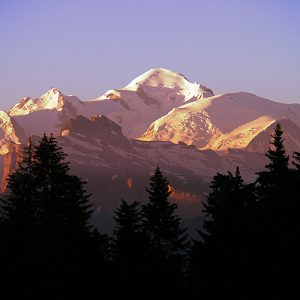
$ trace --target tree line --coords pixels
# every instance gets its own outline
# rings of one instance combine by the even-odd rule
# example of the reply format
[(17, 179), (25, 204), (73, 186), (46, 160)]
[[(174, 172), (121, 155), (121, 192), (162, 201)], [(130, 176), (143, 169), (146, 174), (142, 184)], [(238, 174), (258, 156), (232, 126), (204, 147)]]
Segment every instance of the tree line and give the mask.
[(180, 217), (176, 213), (177, 205), (169, 200), (170, 191), (168, 180), (158, 167), (150, 178), (147, 189), (148, 201), (144, 203), (122, 201), (114, 215), (115, 225), (112, 237), (102, 233), (89, 222), (93, 211), (83, 180), (71, 174), (65, 154), (53, 135), (44, 135), (36, 147), (30, 140), (23, 150), (20, 165), (8, 178), (8, 193), (1, 201), (0, 236), (1, 274), (1, 290), (11, 295), (43, 299), (62, 299), (98, 297), (127, 297), (143, 299), (163, 296), (169, 298), (186, 297), (204, 299), (214, 299), (227, 296), (233, 299), (251, 299), (263, 296), (268, 299), (297, 290), (299, 266), (300, 224), (299, 214), (300, 202), (300, 153), (293, 153), (292, 165), (284, 149), (283, 131), (277, 123), (267, 152), (268, 162), (263, 171), (257, 173), (256, 182), (245, 183), (237, 166), (235, 173), (217, 174), (212, 180), (209, 193), (203, 203), (204, 227), (198, 229), (198, 239), (190, 239), (182, 226)]

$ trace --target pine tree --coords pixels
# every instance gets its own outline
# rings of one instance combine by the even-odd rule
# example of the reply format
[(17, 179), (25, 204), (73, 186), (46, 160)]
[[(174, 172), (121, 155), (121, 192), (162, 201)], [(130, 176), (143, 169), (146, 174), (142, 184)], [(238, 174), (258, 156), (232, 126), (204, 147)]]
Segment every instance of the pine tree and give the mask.
[(114, 218), (116, 223), (114, 230), (113, 246), (112, 249), (114, 264), (114, 276), (117, 287), (113, 290), (116, 290), (115, 297), (119, 291), (119, 296), (126, 297), (147, 297), (147, 285), (144, 285), (148, 275), (148, 247), (146, 238), (142, 228), (142, 218), (140, 208), (139, 209), (140, 203), (135, 201), (129, 205), (123, 198), (120, 207), (115, 212)]
[[(233, 233), (240, 234), (240, 228), (246, 217), (250, 217), (253, 212), (255, 200), (253, 194), (253, 185), (244, 184), (243, 178), (240, 173), (239, 167), (237, 167), (234, 175), (230, 172), (226, 175), (218, 174), (214, 177), (210, 187), (211, 191), (203, 205), (203, 212), (206, 217), (204, 220), (204, 229), (208, 232), (210, 236), (218, 237), (219, 238), (227, 234), (226, 241), (230, 237), (237, 239), (233, 235)], [(206, 237), (205, 233), (202, 237)]]
[(270, 162), (265, 166), (265, 170), (258, 173), (256, 192), (258, 201), (257, 206), (258, 217), (257, 222), (259, 230), (257, 234), (258, 240), (257, 265), (261, 269), (257, 277), (260, 288), (262, 287), (271, 289), (274, 284), (278, 287), (283, 286), (284, 280), (289, 277), (281, 278), (281, 274), (288, 274), (287, 266), (288, 258), (292, 257), (290, 233), (294, 230), (291, 221), (294, 209), (292, 204), (294, 200), (295, 183), (293, 173), (289, 167), (289, 157), (286, 153), (284, 146), (283, 130), (281, 128), (280, 124), (277, 124), (271, 137), (270, 146), (266, 155)]
[(189, 272), (189, 286), (193, 293), (200, 296), (213, 297), (221, 296), (220, 293), (233, 296), (239, 291), (242, 286), (241, 278), (245, 278), (245, 272), (249, 258), (249, 254), (252, 236), (254, 229), (251, 225), (254, 219), (254, 212), (255, 200), (253, 190), (253, 185), (244, 184), (238, 167), (234, 175), (229, 171), (227, 175), (221, 174), (217, 174), (213, 179), (210, 187), (211, 191), (208, 195), (206, 200), (203, 204), (204, 222), (204, 231), (198, 230), (199, 240), (194, 240), (190, 251)]
[(270, 146), (266, 154), (269, 160), (265, 167), (265, 170), (258, 173), (256, 188), (256, 192), (258, 201), (257, 209), (258, 213), (260, 228), (260, 233), (263, 244), (276, 244), (284, 225), (282, 216), (284, 216), (289, 210), (287, 205), (292, 187), (291, 173), (288, 165), (289, 159), (284, 148), (283, 130), (281, 128), (280, 124), (277, 124), (273, 134), (271, 135)]
[(89, 201), (89, 195), (84, 188), (84, 182), (76, 176), (69, 174), (70, 168), (68, 162), (66, 162), (66, 155), (52, 134), (49, 138), (45, 134), (35, 149), (35, 153), (34, 157), (35, 161), (34, 171), (38, 179), (36, 185), (38, 196), (40, 202), (39, 213), (40, 215), (38, 220), (39, 224), (41, 239), (41, 266), (45, 273), (45, 288), (49, 288), (58, 293), (71, 288), (71, 286), (79, 287), (80, 281), (87, 282), (88, 277), (84, 273), (90, 274), (89, 270), (91, 262), (89, 254), (92, 243), (91, 234), (93, 228), (89, 222), (92, 213), (91, 204)]
[(135, 201), (131, 204), (129, 204), (124, 200), (122, 198), (120, 207), (116, 210), (114, 220), (115, 218), (116, 225), (114, 231), (114, 237), (113, 256), (115, 260), (130, 265), (137, 257), (141, 249), (140, 241), (141, 235), (141, 214), (139, 208), (140, 202)]
[(157, 167), (153, 176), (151, 176), (149, 186), (146, 190), (149, 195), (149, 201), (143, 208), (144, 226), (150, 238), (152, 250), (163, 258), (167, 258), (182, 251), (184, 251), (187, 244), (186, 240), (188, 235), (184, 234), (186, 230), (180, 228), (180, 223), (181, 219), (175, 214), (177, 207), (176, 203), (171, 203), (168, 198), (171, 193), (167, 178), (163, 175), (158, 167)]
[(262, 209), (266, 205), (268, 210), (269, 205), (276, 206), (277, 201), (283, 197), (286, 191), (286, 185), (288, 177), (289, 171), (289, 156), (287, 156), (284, 148), (284, 144), (283, 131), (279, 123), (278, 123), (275, 128), (274, 132), (271, 136), (270, 145), (266, 154), (267, 158), (269, 159), (269, 163), (265, 167), (266, 170), (258, 173), (257, 186), (257, 193), (258, 197), (261, 202)]
[(187, 241), (187, 236), (184, 229), (181, 228), (180, 223), (181, 219), (176, 214), (177, 205), (175, 203), (171, 203), (168, 198), (171, 193), (167, 179), (157, 166), (153, 176), (151, 176), (149, 186), (146, 190), (149, 196), (149, 202), (143, 206), (143, 225), (149, 241), (151, 254), (153, 278), (155, 277), (156, 283), (158, 287), (162, 288), (161, 284), (165, 283), (164, 288), (169, 291), (172, 278), (174, 279), (173, 285), (180, 287), (181, 273), (183, 269), (184, 255), (188, 242)]
[(35, 279), (34, 273), (37, 267), (34, 259), (36, 254), (36, 246), (38, 242), (37, 225), (38, 204), (35, 187), (36, 179), (33, 173), (33, 145), (30, 139), (19, 155), (21, 156), (18, 169), (11, 174), (8, 179), (8, 188), (11, 192), (1, 200), (2, 224), (2, 255), (7, 258), (3, 262), (2, 267), (6, 275), (3, 279), (3, 287), (10, 288), (9, 274), (13, 274), (21, 289), (26, 289), (28, 284), (27, 278)]
[(281, 172), (285, 172), (288, 170), (288, 166), (289, 158), (286, 154), (286, 152), (283, 145), (284, 141), (283, 134), (284, 134), (280, 124), (278, 122), (275, 127), (274, 132), (271, 136), (272, 140), (270, 142), (271, 148), (270, 146), (266, 154), (270, 161), (266, 166), (266, 167), (269, 171), (274, 172), (280, 173)]
[(42, 253), (46, 256), (41, 259), (52, 263), (47, 265), (55, 273), (55, 268), (63, 262), (71, 263), (69, 257), (65, 257), (64, 253), (64, 248), (68, 247), (72, 248), (73, 255), (75, 255), (74, 249), (80, 249), (78, 241), (88, 239), (90, 235), (90, 230), (89, 219), (92, 213), (91, 206), (88, 200), (89, 196), (84, 188), (84, 183), (79, 177), (68, 174), (70, 170), (69, 165), (65, 160), (67, 156), (58, 145), (56, 140), (52, 134), (49, 138), (45, 134), (34, 150), (34, 159), (35, 163), (33, 168), (36, 179), (36, 185), (35, 189), (39, 200), (38, 217), (38, 224), (41, 236), (41, 245), (43, 249)]
[(84, 182), (76, 176), (69, 175), (70, 168), (69, 163), (65, 161), (66, 155), (58, 145), (56, 140), (52, 134), (49, 138), (45, 135), (35, 149), (35, 162), (34, 171), (37, 178), (37, 188), (41, 206), (41, 222), (45, 221), (50, 226), (56, 227), (55, 222), (60, 222), (62, 227), (64, 221), (66, 226), (72, 225), (73, 231), (78, 229), (89, 232), (89, 220), (92, 214), (91, 205), (88, 200), (89, 196), (84, 188)]
[[(264, 223), (269, 221), (274, 225), (278, 222), (282, 213), (285, 213), (281, 210), (285, 207), (286, 200), (290, 191), (291, 177), (291, 173), (289, 167), (289, 157), (286, 153), (284, 146), (283, 130), (281, 128), (280, 124), (277, 124), (275, 128), (274, 132), (271, 136), (270, 146), (266, 154), (270, 162), (265, 166), (265, 170), (258, 173), (257, 185), (256, 189), (259, 202), (259, 206), (258, 207), (261, 211), (262, 218)], [(275, 231), (272, 234), (277, 235)]]
[[(89, 285), (92, 280), (93, 269), (92, 264), (100, 252), (93, 247), (97, 244), (95, 230), (89, 223), (92, 212), (89, 196), (84, 187), (85, 182), (76, 176), (69, 174), (70, 168), (66, 160), (66, 155), (53, 136), (44, 136), (35, 148), (30, 142), (24, 152), (23, 159), (19, 168), (9, 177), (8, 186), (11, 193), (2, 206), (5, 214), (4, 222), (11, 235), (8, 241), (8, 250), (15, 247), (11, 240), (17, 240), (17, 245), (24, 244), (30, 250), (14, 254), (22, 260), (11, 271), (22, 269), (27, 272), (31, 271), (32, 275), (20, 273), (27, 289), (42, 294), (49, 290), (48, 296), (54, 298), (58, 295), (71, 292), (78, 295), (83, 290), (82, 286)], [(14, 260), (13, 250), (9, 255)], [(24, 249), (16, 247), (17, 251)], [(10, 226), (16, 222), (17, 226)]]
[(27, 146), (23, 147), (21, 154), (20, 162), (17, 170), (10, 175), (8, 179), (8, 187), (11, 191), (11, 194), (2, 201), (2, 208), (5, 219), (9, 220), (11, 228), (19, 226), (24, 229), (28, 225), (29, 227), (33, 226), (34, 220), (36, 217), (36, 207), (35, 182), (36, 178), (33, 174), (33, 144), (29, 138)]

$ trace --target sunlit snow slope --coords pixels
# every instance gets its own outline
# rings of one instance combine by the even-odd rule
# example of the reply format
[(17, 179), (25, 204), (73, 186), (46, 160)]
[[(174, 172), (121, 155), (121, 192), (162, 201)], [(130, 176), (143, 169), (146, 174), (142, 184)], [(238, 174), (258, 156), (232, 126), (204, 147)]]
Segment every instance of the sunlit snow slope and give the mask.
[(225, 150), (229, 148), (242, 149), (246, 147), (251, 141), (256, 136), (268, 127), (275, 121), (281, 119), (288, 119), (300, 127), (300, 104), (284, 104), (265, 99), (249, 93), (239, 92), (219, 95), (202, 99), (186, 104), (174, 109), (164, 116), (152, 123), (140, 138), (141, 140), (150, 141), (160, 140), (161, 141), (171, 141), (175, 143), (183, 142), (187, 144), (192, 144), (201, 149)]

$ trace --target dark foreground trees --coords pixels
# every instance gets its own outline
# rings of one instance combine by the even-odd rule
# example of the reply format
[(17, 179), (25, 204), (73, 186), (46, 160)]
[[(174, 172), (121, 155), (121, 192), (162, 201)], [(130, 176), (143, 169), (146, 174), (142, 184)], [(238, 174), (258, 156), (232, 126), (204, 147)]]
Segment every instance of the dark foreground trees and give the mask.
[(204, 204), (204, 213), (206, 217), (204, 224), (204, 231), (199, 231), (199, 240), (193, 242), (190, 258), (189, 286), (193, 295), (202, 296), (208, 299), (213, 299), (217, 297), (229, 297), (233, 299), (251, 299), (262, 297), (269, 299), (282, 295), (286, 297), (297, 290), (297, 278), (296, 273), (300, 266), (299, 252), (300, 238), (300, 223), (298, 215), (300, 207), (299, 154), (294, 153), (296, 169), (291, 169), (288, 163), (290, 158), (285, 154), (283, 132), (278, 123), (271, 138), (270, 146), (266, 154), (269, 160), (263, 171), (258, 173), (257, 181), (253, 184), (244, 184), (238, 170), (235, 175), (228, 173), (227, 175), (217, 174), (214, 178), (211, 185), (211, 191)]
[(206, 298), (213, 299), (222, 295), (229, 295), (232, 297), (239, 292), (243, 285), (243, 281), (248, 271), (247, 266), (249, 259), (249, 251), (252, 246), (251, 242), (254, 232), (253, 224), (255, 216), (254, 214), (255, 204), (253, 185), (249, 185), (244, 183), (238, 168), (234, 174), (228, 172), (228, 175), (218, 174), (213, 178), (211, 185), (211, 191), (204, 203), (204, 210), (205, 218), (203, 231), (198, 231), (200, 239), (193, 241), (190, 257), (190, 271), (188, 280), (190, 289), (192, 294), (201, 295)]
[(142, 298), (165, 296), (169, 297), (182, 294), (184, 283), (184, 262), (187, 243), (187, 236), (184, 229), (180, 227), (180, 219), (176, 214), (177, 204), (171, 203), (168, 198), (171, 193), (167, 179), (162, 173), (159, 168), (156, 168), (155, 173), (151, 176), (149, 186), (146, 190), (149, 196), (149, 201), (144, 204), (140, 210), (139, 203), (135, 202), (129, 205), (126, 201), (122, 200), (120, 208), (116, 210), (115, 216), (116, 224), (114, 235), (113, 255), (114, 261), (118, 271), (123, 294), (129, 296), (138, 296)]
[(84, 187), (84, 183), (80, 178), (69, 174), (69, 165), (65, 160), (66, 156), (53, 136), (44, 136), (36, 147), (30, 142), (23, 152), (23, 159), (18, 169), (9, 176), (8, 185), (10, 193), (2, 204), (3, 217), (1, 226), (3, 241), (2, 255), (6, 256), (3, 267), (5, 271), (4, 286), (14, 292), (46, 297), (54, 299), (74, 295), (86, 294), (86, 287), (93, 289), (94, 281), (93, 274), (99, 272), (94, 268), (95, 261), (100, 265), (104, 263), (104, 259), (99, 242), (103, 244), (103, 240), (94, 227), (90, 225), (89, 220), (92, 212), (89, 197)]
[(143, 217), (143, 226), (150, 245), (150, 250), (149, 259), (151, 263), (151, 281), (155, 287), (155, 297), (162, 293), (168, 296), (177, 295), (181, 292), (184, 283), (184, 279), (183, 275), (184, 271), (185, 255), (186, 248), (188, 244), (185, 229), (181, 228), (181, 220), (176, 213), (177, 206), (175, 203), (171, 203), (168, 197), (171, 193), (169, 184), (167, 179), (157, 167), (154, 173), (150, 178), (149, 186), (146, 190), (149, 196), (149, 201), (143, 207), (142, 213)]
[(149, 266), (148, 262), (149, 246), (147, 239), (142, 226), (142, 219), (140, 205), (141, 204), (136, 201), (130, 204), (122, 199), (120, 207), (115, 211), (115, 223), (116, 221), (112, 246), (112, 260), (113, 276), (115, 281), (114, 296), (125, 297), (147, 298), (149, 291), (149, 287), (147, 279)]
[(282, 128), (277, 124), (267, 153), (268, 161), (264, 170), (258, 173), (255, 183), (244, 183), (238, 167), (234, 173), (216, 174), (211, 183), (211, 190), (203, 204), (205, 220), (198, 239), (193, 241), (188, 256), (186, 252), (188, 246), (187, 237), (176, 212), (177, 205), (169, 201), (170, 189), (168, 181), (158, 167), (151, 178), (147, 190), (148, 200), (142, 205), (137, 202), (130, 203), (123, 200), (115, 213), (116, 223), (112, 240), (107, 235), (102, 235), (89, 222), (92, 212), (91, 205), (82, 180), (70, 174), (66, 156), (53, 136), (44, 136), (36, 147), (31, 142), (25, 147), (19, 168), (9, 178), (10, 194), (2, 200), (0, 229), (1, 281), (1, 293), (9, 292), (10, 299), (16, 296), (44, 299), (88, 298), (95, 295), (100, 298), (116, 297), (121, 298), (129, 297), (143, 299), (159, 297), (174, 298), (191, 296), (204, 299), (228, 298), (233, 299), (254, 299), (258, 298), (273, 299), (281, 293), (288, 299), (291, 292), (298, 293), (298, 275), (300, 264), (300, 223), (299, 219), (300, 203), (300, 153), (294, 153), (292, 164), (285, 152)]
[(8, 182), (9, 194), (1, 201), (0, 252), (2, 259), (1, 269), (2, 273), (1, 284), (4, 293), (8, 293), (13, 298), (18, 296), (42, 299), (68, 299), (76, 297), (86, 298), (100, 292), (102, 297), (115, 296), (129, 296), (146, 298), (161, 295), (172, 296), (182, 291), (184, 282), (183, 272), (187, 236), (180, 226), (180, 219), (176, 214), (177, 206), (169, 201), (168, 197), (170, 193), (168, 181), (158, 168), (150, 179), (150, 184), (148, 190), (149, 202), (141, 207), (137, 201), (130, 204), (123, 200), (115, 215), (116, 224), (112, 241), (106, 235), (102, 235), (89, 223), (92, 212), (90, 201), (82, 180), (76, 176), (70, 175), (70, 169), (64, 153), (54, 137), (44, 135), (36, 147), (30, 141), (23, 151), (19, 167), (10, 176)]

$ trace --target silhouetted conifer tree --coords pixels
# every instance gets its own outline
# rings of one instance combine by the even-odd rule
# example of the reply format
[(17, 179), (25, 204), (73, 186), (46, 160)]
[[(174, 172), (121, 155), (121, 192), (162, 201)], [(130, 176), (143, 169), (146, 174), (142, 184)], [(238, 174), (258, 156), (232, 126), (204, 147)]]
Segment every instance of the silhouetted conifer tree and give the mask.
[(180, 227), (180, 218), (176, 214), (177, 205), (175, 203), (171, 203), (168, 198), (171, 192), (167, 178), (163, 175), (158, 167), (157, 167), (153, 176), (151, 176), (149, 186), (146, 190), (149, 195), (149, 202), (143, 206), (144, 226), (151, 240), (151, 246), (154, 252), (158, 253), (159, 257), (166, 258), (184, 251), (187, 244), (186, 240), (188, 235), (184, 234), (186, 230)]
[(89, 222), (92, 212), (89, 196), (84, 188), (84, 183), (80, 178), (69, 174), (69, 164), (65, 161), (66, 155), (58, 145), (53, 135), (49, 137), (44, 135), (38, 146), (33, 147), (31, 141), (23, 152), (23, 159), (19, 168), (10, 175), (8, 182), (10, 194), (4, 202), (2, 208), (4, 212), (4, 225), (6, 229), (8, 256), (12, 262), (11, 273), (18, 274), (19, 285), (33, 295), (43, 294), (50, 298), (61, 297), (86, 293), (86, 286), (92, 288), (91, 283), (96, 281), (92, 277), (94, 268), (93, 261), (97, 261), (96, 256), (101, 255), (101, 251), (95, 250), (97, 233), (94, 228)]
[[(2, 280), (4, 289), (11, 287), (14, 292), (13, 285), (17, 284), (19, 289), (27, 290), (32, 293), (32, 288), (27, 280), (35, 281), (39, 275), (38, 268), (35, 258), (37, 254), (38, 234), (38, 226), (37, 222), (38, 212), (38, 201), (36, 193), (36, 178), (33, 174), (33, 160), (34, 150), (31, 140), (29, 140), (27, 146), (22, 149), (20, 162), (17, 170), (10, 175), (8, 179), (8, 188), (12, 191), (9, 195), (3, 198), (1, 202), (2, 218), (2, 233), (3, 243), (2, 248), (3, 256), (7, 258), (2, 263), (5, 275)], [(16, 281), (12, 282), (7, 279), (13, 275)]]
[(143, 206), (143, 222), (144, 229), (148, 237), (151, 251), (152, 277), (158, 289), (163, 290), (164, 293), (171, 294), (177, 290), (183, 282), (181, 275), (184, 265), (184, 254), (188, 243), (185, 229), (181, 228), (180, 223), (181, 219), (176, 214), (177, 204), (171, 203), (168, 198), (171, 193), (167, 178), (163, 175), (158, 166), (153, 176), (151, 176), (149, 186), (146, 190), (149, 195), (149, 202)]
[(190, 255), (190, 263), (188, 283), (193, 293), (200, 296), (213, 298), (221, 295), (221, 294), (233, 297), (240, 291), (242, 283), (239, 278), (245, 278), (245, 271), (248, 267), (248, 263), (251, 240), (254, 229), (251, 225), (253, 222), (255, 201), (253, 191), (253, 185), (244, 184), (243, 180), (240, 174), (239, 167), (234, 175), (230, 172), (226, 175), (218, 174), (214, 177), (211, 186), (211, 191), (203, 204), (204, 208), (203, 212), (205, 216), (204, 223), (204, 231), (198, 230), (199, 236), (199, 240), (193, 240)]
[[(291, 238), (294, 225), (290, 222), (293, 218), (293, 210), (297, 207), (293, 206), (294, 200), (295, 182), (294, 173), (289, 167), (289, 158), (285, 151), (283, 133), (280, 124), (277, 124), (271, 137), (270, 146), (266, 154), (270, 162), (265, 167), (266, 169), (258, 174), (256, 190), (258, 203), (257, 202), (258, 220), (257, 218), (258, 230), (257, 255), (256, 266), (259, 271), (257, 275), (258, 289), (264, 289), (267, 294), (269, 290), (275, 289), (278, 292), (283, 289), (287, 290), (287, 281), (293, 282), (289, 274), (292, 265), (296, 262), (292, 247), (293, 242)], [(293, 256), (294, 263), (290, 262)], [(283, 279), (282, 274), (286, 274)]]
[(271, 137), (270, 146), (266, 154), (270, 162), (264, 167), (267, 169), (258, 173), (257, 186), (257, 195), (260, 202), (260, 206), (262, 209), (266, 209), (272, 214), (270, 208), (277, 206), (278, 202), (283, 200), (287, 194), (286, 194), (288, 187), (287, 185), (289, 177), (289, 158), (286, 154), (283, 143), (284, 142), (283, 133), (280, 124), (277, 124), (275, 128), (274, 132)]
[(140, 208), (139, 209), (140, 203), (135, 201), (129, 205), (123, 198), (120, 207), (115, 212), (114, 218), (116, 222), (114, 230), (113, 247), (112, 251), (114, 262), (115, 273), (114, 278), (116, 279), (117, 285), (116, 292), (122, 295), (122, 296), (147, 298), (148, 293), (147, 277), (148, 275), (148, 251), (149, 251), (146, 237), (144, 232), (142, 229), (142, 218)]
[(9, 176), (8, 181), (8, 187), (11, 191), (11, 193), (8, 197), (4, 198), (2, 206), (3, 210), (4, 218), (10, 222), (10, 229), (15, 228), (24, 229), (28, 226), (32, 229), (37, 217), (37, 206), (36, 191), (35, 187), (36, 179), (33, 173), (33, 155), (34, 155), (32, 142), (29, 139), (27, 146), (22, 149), (21, 157), (21, 161), (16, 172), (14, 172)]
[(299, 209), (300, 176), (298, 175), (300, 155), (295, 152), (294, 159), (295, 170), (291, 170), (288, 165), (289, 159), (284, 148), (283, 131), (278, 123), (271, 137), (270, 146), (266, 154), (269, 160), (264, 170), (258, 173), (258, 180), (253, 184), (244, 184), (238, 170), (235, 175), (230, 174), (226, 175), (217, 174), (212, 181), (211, 190), (204, 205), (204, 212), (206, 216), (204, 223), (205, 232), (199, 230), (200, 240), (193, 242), (190, 258), (189, 286), (194, 294), (211, 299), (221, 296), (233, 299), (253, 299), (259, 295), (269, 298), (273, 298), (283, 292), (286, 296), (292, 291), (297, 291), (297, 286), (294, 274), (300, 266), (299, 254), (299, 220), (297, 216)]
[(265, 241), (277, 239), (281, 225), (281, 217), (288, 202), (289, 194), (291, 187), (291, 174), (288, 163), (289, 163), (289, 158), (286, 154), (283, 143), (284, 142), (283, 133), (280, 124), (277, 124), (271, 137), (270, 146), (266, 154), (270, 162), (265, 166), (265, 170), (258, 173), (258, 175), (256, 191), (258, 199), (258, 206), (261, 224), (263, 230), (266, 230), (264, 239)]
[(115, 260), (121, 262), (125, 264), (129, 263), (130, 264), (136, 259), (139, 252), (141, 233), (141, 214), (139, 208), (140, 203), (135, 201), (131, 204), (129, 204), (124, 200), (122, 198), (120, 207), (116, 210), (114, 220), (115, 218), (116, 224), (114, 231), (114, 236), (113, 257)]

